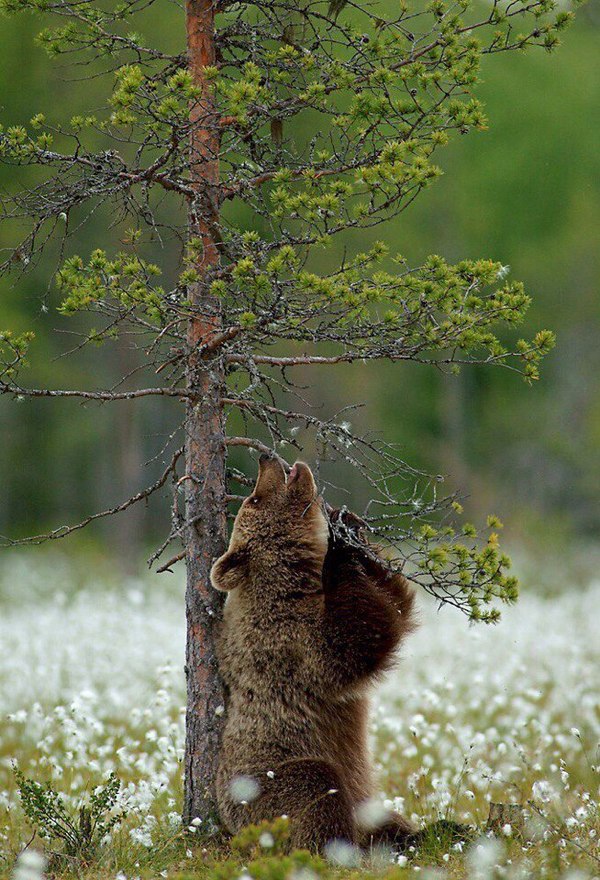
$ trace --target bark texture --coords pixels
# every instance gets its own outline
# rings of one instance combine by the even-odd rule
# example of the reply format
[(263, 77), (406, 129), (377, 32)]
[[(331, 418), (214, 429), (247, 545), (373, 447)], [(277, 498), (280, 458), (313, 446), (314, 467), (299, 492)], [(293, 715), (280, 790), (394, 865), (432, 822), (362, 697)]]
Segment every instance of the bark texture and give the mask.
[(189, 68), (202, 95), (191, 109), (192, 130), (190, 146), (195, 199), (190, 203), (189, 234), (202, 239), (203, 249), (197, 267), (201, 280), (188, 291), (196, 314), (188, 328), (189, 353), (187, 371), (188, 387), (192, 393), (187, 412), (186, 429), (186, 514), (188, 525), (186, 540), (187, 585), (186, 594), (187, 635), (186, 656), (187, 695), (185, 771), (183, 820), (186, 825), (197, 816), (204, 821), (204, 830), (210, 833), (218, 824), (216, 801), (214, 788), (219, 747), (224, 693), (216, 662), (214, 643), (215, 631), (220, 616), (221, 596), (210, 587), (209, 575), (212, 563), (224, 550), (227, 530), (225, 490), (225, 440), (221, 402), (224, 378), (222, 363), (216, 355), (202, 353), (222, 327), (221, 302), (209, 296), (202, 278), (218, 261), (218, 223), (219, 145), (218, 122), (204, 72), (205, 67), (215, 63), (214, 28), (214, 10), (212, 0), (188, 0), (186, 11)]

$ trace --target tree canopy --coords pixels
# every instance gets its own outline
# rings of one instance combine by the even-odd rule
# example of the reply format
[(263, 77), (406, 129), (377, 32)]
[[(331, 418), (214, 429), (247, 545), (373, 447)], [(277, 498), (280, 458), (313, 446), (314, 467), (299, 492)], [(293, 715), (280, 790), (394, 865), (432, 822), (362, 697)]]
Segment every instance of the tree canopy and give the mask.
[[(350, 256), (345, 251), (326, 272), (313, 270), (319, 254), (341, 233), (374, 227), (402, 213), (440, 173), (432, 158), (453, 133), (486, 127), (484, 112), (472, 93), (483, 56), (533, 46), (553, 48), (571, 16), (551, 1), (497, 4), (483, 11), (467, 1), (375, 11), (370, 7), (306, 4), (297, 8), (285, 2), (216, 5), (221, 22), (200, 80), (185, 56), (148, 45), (130, 26), (144, 11), (135, 1), (107, 11), (87, 4), (6, 1), (4, 12), (34, 10), (59, 16), (60, 23), (44, 29), (38, 37), (50, 54), (108, 59), (114, 81), (103, 108), (56, 125), (37, 112), (28, 125), (9, 125), (0, 136), (3, 162), (42, 169), (37, 185), (8, 195), (3, 202), (5, 218), (24, 229), (3, 263), (4, 272), (29, 270), (50, 240), (59, 239), (60, 258), (55, 277), (63, 315), (89, 310), (100, 321), (79, 344), (101, 344), (127, 333), (145, 352), (145, 365), (161, 375), (162, 384), (123, 390), (39, 389), (23, 386), (21, 375), (33, 334), (2, 333), (2, 391), (19, 396), (75, 396), (106, 401), (151, 396), (189, 400), (190, 323), (219, 316), (217, 331), (193, 341), (194, 361), (217, 365), (225, 410), (240, 413), (248, 430), (225, 441), (229, 447), (274, 448), (283, 443), (299, 446), (298, 431), (312, 432), (325, 453), (352, 462), (369, 481), (373, 496), (364, 517), (367, 528), (394, 545), (418, 581), (440, 598), (466, 608), (472, 618), (496, 619), (498, 609), (485, 607), (496, 597), (511, 601), (517, 592), (493, 530), (482, 549), (468, 524), (460, 538), (443, 513), (461, 508), (453, 496), (440, 498), (435, 484), (399, 458), (393, 446), (377, 437), (355, 436), (343, 415), (323, 419), (302, 408), (282, 404), (282, 393), (299, 396), (292, 374), (295, 367), (375, 360), (415, 361), (455, 370), (462, 363), (500, 364), (522, 372), (527, 381), (538, 379), (538, 362), (553, 345), (553, 333), (545, 330), (507, 346), (497, 330), (521, 323), (530, 303), (521, 283), (507, 280), (507, 268), (491, 260), (463, 260), (453, 265), (434, 255), (415, 265), (380, 241)], [(74, 230), (104, 204), (110, 204), (117, 229), (131, 223), (119, 250), (95, 249), (88, 256), (69, 253)], [(170, 285), (163, 284), (161, 267), (147, 256), (150, 235), (169, 240), (180, 255), (180, 268)], [(176, 474), (177, 449), (155, 485), (134, 496), (140, 501)], [(183, 534), (179, 515), (160, 551)], [(244, 482), (243, 474), (231, 472), (229, 478)], [(207, 240), (217, 252), (207, 259)]]

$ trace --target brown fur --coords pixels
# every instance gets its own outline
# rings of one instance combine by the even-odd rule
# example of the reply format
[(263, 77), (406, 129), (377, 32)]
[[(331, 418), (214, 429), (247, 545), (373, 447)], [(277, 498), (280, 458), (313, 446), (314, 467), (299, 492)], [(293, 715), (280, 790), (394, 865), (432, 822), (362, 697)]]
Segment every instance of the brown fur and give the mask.
[[(375, 793), (367, 742), (368, 696), (371, 686), (391, 664), (401, 640), (411, 630), (413, 597), (405, 579), (359, 550), (329, 538), (328, 526), (309, 466), (297, 461), (287, 481), (280, 462), (261, 456), (258, 480), (252, 495), (244, 501), (237, 515), (228, 551), (214, 564), (211, 576), (214, 587), (228, 592), (218, 646), (219, 663), (227, 689), (227, 713), (216, 790), (223, 822), (232, 833), (249, 823), (284, 815), (290, 816), (293, 847), (321, 848), (329, 839), (341, 838), (358, 843), (365, 837), (354, 817), (357, 806)], [(231, 782), (241, 775), (254, 778), (260, 793), (248, 803), (235, 803)], [(406, 837), (414, 829), (401, 817), (391, 816), (380, 839)]]

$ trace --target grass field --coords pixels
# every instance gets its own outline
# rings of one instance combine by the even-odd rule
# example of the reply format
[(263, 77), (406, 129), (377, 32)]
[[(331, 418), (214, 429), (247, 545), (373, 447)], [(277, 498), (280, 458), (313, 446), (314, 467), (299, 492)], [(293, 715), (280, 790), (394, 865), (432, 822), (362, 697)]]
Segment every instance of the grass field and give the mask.
[[(58, 555), (50, 557), (25, 553), (3, 557), (0, 581), (0, 874), (11, 875), (17, 855), (33, 835), (22, 811), (12, 768), (15, 762), (27, 777), (52, 783), (73, 813), (113, 770), (123, 783), (117, 804), (128, 816), (106, 839), (93, 862), (85, 866), (75, 860), (50, 862), (50, 873), (105, 878), (139, 878), (206, 875), (219, 880), (310, 880), (311, 876), (353, 871), (300, 857), (286, 861), (276, 854), (278, 842), (263, 836), (264, 859), (252, 860), (257, 853), (220, 851), (180, 826), (181, 776), (184, 725), (183, 630), (183, 587), (181, 575), (148, 576), (121, 584)], [(418, 822), (446, 816), (484, 828), (490, 801), (525, 805), (527, 819), (523, 840), (508, 822), (495, 840), (484, 838), (462, 850), (436, 841), (416, 858), (390, 868), (373, 859), (360, 870), (402, 876), (419, 871), (480, 878), (565, 877), (574, 880), (600, 875), (599, 818), (600, 745), (599, 581), (583, 591), (566, 592), (547, 599), (526, 593), (515, 608), (507, 609), (499, 626), (472, 628), (453, 610), (434, 611), (422, 597), (422, 626), (406, 647), (401, 663), (378, 693), (373, 712), (373, 743), (380, 771), (383, 797)], [(41, 869), (34, 859), (20, 861), (15, 876), (21, 880), (35, 880)], [(29, 849), (42, 848), (37, 835)]]

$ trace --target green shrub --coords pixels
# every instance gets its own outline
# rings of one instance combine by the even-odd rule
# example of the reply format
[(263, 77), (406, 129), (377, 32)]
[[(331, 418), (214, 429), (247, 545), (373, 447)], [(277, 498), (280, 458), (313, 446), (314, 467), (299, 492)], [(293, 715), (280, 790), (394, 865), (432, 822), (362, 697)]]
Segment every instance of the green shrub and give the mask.
[(14, 772), (24, 812), (32, 827), (41, 838), (54, 844), (58, 843), (63, 849), (58, 853), (88, 861), (95, 855), (102, 841), (125, 817), (125, 811), (114, 811), (121, 785), (120, 780), (112, 772), (104, 785), (97, 787), (90, 796), (87, 804), (81, 804), (74, 816), (68, 809), (61, 794), (53, 789), (50, 783), (42, 784), (25, 776), (16, 766)]

